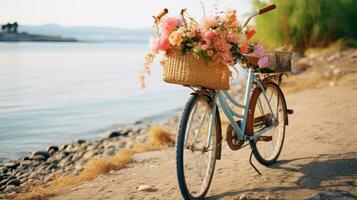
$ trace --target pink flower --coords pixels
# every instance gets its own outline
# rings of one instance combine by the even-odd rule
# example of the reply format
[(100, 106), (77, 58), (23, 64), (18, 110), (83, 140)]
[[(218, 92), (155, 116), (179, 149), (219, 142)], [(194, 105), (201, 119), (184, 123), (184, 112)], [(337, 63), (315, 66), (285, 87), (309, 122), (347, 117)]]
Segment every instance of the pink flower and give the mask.
[(263, 57), (265, 53), (265, 49), (263, 47), (257, 46), (254, 48), (254, 54), (259, 57)]
[(159, 45), (159, 50), (165, 51), (169, 49), (170, 45), (169, 40), (168, 38), (163, 38), (165, 39), (162, 39)]
[(153, 52), (154, 51), (156, 53), (161, 50), (162, 51), (166, 51), (170, 46), (168, 38), (165, 38), (160, 41), (159, 38), (154, 38), (154, 37), (150, 39), (150, 46)]
[(158, 52), (159, 50), (160, 41), (159, 38), (151, 37), (150, 40), (150, 48), (153, 50), (151, 51)]
[(177, 29), (177, 27), (181, 25), (182, 23), (182, 19), (173, 17), (167, 17), (163, 18), (159, 25), (159, 29), (162, 36), (165, 37), (169, 37), (171, 33)]
[(218, 25), (218, 23), (215, 17), (205, 17), (207, 18), (203, 18), (202, 21), (202, 27), (204, 30), (208, 30), (209, 28), (214, 27)]
[(214, 41), (214, 46), (215, 50), (219, 51), (225, 53), (223, 52), (228, 52), (230, 50), (231, 46), (231, 45), (227, 43), (225, 39), (221, 38), (216, 38)]
[(227, 63), (225, 64), (230, 65), (231, 62), (232, 64), (233, 58), (232, 54), (228, 51), (229, 52), (227, 52), (223, 54), (222, 55), (224, 63)]
[(269, 66), (269, 60), (267, 56), (263, 56), (265, 57), (261, 57), (258, 62), (259, 67), (261, 68), (265, 68)]
[(241, 39), (239, 35), (233, 33), (229, 33), (227, 37), (227, 40), (230, 42), (236, 43), (234, 44), (240, 43)]
[(212, 50), (208, 50), (207, 53), (208, 56), (212, 57), (214, 55), (214, 51)]
[(212, 30), (208, 29), (210, 30), (205, 31), (203, 34), (203, 39), (204, 39), (211, 42), (215, 37), (215, 35)]
[(199, 47), (204, 51), (206, 51), (209, 47), (209, 43), (207, 41), (203, 40), (199, 43)]

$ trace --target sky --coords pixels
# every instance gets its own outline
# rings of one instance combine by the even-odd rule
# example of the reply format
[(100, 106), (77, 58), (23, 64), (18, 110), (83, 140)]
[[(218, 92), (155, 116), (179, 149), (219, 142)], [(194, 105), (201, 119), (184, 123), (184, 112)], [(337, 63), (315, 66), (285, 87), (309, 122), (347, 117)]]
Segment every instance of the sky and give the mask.
[[(201, 4), (199, 0), (0, 0), (0, 24), (17, 21), (19, 24), (32, 25), (55, 24), (66, 26), (100, 26), (111, 27), (134, 28), (147, 28), (151, 26), (153, 21), (152, 16), (157, 14), (164, 8), (168, 8), (171, 15), (177, 15), (182, 8), (187, 8), (189, 13), (194, 17), (202, 17), (204, 13)], [(242, 16), (252, 10), (251, 0), (218, 0), (221, 9), (229, 8), (233, 8), (237, 10), (238, 16)], [(206, 15), (211, 15), (213, 5), (217, 0), (202, 0), (206, 8)]]

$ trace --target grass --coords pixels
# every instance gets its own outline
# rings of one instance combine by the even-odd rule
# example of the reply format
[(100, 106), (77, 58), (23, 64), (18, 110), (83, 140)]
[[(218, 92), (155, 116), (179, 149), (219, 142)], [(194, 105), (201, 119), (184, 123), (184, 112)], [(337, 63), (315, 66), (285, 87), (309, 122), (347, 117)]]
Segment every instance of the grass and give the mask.
[(150, 144), (136, 144), (132, 146), (134, 147), (119, 150), (115, 156), (109, 158), (101, 157), (95, 157), (90, 160), (85, 166), (82, 172), (78, 176), (60, 177), (54, 181), (50, 187), (39, 186), (31, 189), (31, 191), (20, 195), (14, 199), (23, 200), (37, 200), (46, 199), (61, 193), (62, 190), (69, 186), (73, 186), (87, 181), (91, 181), (95, 179), (100, 175), (105, 174), (111, 171), (115, 170), (119, 170), (123, 168), (129, 164), (133, 162), (132, 156), (135, 154), (150, 151), (159, 150), (173, 145), (175, 141), (172, 139), (170, 134), (160, 127), (156, 126), (150, 129)]

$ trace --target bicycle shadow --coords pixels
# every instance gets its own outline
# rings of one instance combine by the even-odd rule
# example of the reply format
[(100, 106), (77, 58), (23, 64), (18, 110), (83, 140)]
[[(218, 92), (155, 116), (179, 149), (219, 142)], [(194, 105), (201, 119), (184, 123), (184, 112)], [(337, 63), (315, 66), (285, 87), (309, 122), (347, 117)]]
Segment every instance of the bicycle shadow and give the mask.
[[(344, 154), (326, 154), (315, 157), (306, 157), (289, 160), (282, 160), (271, 166), (268, 168), (283, 170), (287, 172), (296, 172), (304, 174), (295, 182), (296, 186), (288, 187), (257, 188), (245, 190), (239, 190), (231, 191), (221, 194), (212, 196), (206, 199), (218, 199), (226, 197), (235, 197), (240, 194), (254, 192), (267, 192), (290, 191), (302, 189), (313, 189), (320, 188), (326, 190), (332, 188), (342, 186), (340, 187), (347, 186), (356, 187), (357, 185), (353, 180), (357, 179), (357, 151)], [(302, 164), (291, 164), (296, 161), (299, 163), (310, 160), (312, 161)], [(349, 196), (357, 199), (357, 196), (349, 195)], [(329, 182), (326, 184), (321, 184)]]

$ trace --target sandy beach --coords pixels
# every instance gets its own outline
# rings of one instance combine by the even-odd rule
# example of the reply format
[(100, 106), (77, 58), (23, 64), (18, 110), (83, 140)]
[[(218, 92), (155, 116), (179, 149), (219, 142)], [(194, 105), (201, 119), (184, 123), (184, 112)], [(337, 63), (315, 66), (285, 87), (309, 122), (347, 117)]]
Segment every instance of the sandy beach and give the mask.
[[(295, 109), (295, 114), (291, 116), (284, 147), (278, 163), (268, 168), (255, 163), (263, 175), (259, 176), (250, 166), (248, 160), (250, 150), (246, 148), (237, 152), (230, 151), (224, 144), (222, 160), (217, 162), (214, 178), (208, 195), (209, 199), (239, 199), (243, 194), (249, 199), (264, 199), (268, 197), (272, 199), (307, 199), (322, 194), (331, 195), (328, 199), (357, 199), (357, 193), (357, 137), (356, 133), (357, 129), (357, 103), (355, 99), (357, 95), (357, 73), (345, 76), (334, 86), (328, 86), (317, 89), (311, 89), (286, 96), (289, 107)], [(181, 199), (177, 184), (175, 168), (175, 148), (170, 148), (166, 150), (139, 154), (135, 156), (137, 163), (131, 165), (124, 169), (101, 176), (94, 181), (69, 188), (67, 192), (51, 199), (57, 200), (88, 199)], [(139, 191), (138, 187), (143, 184), (152, 187), (151, 191)]]
[[(315, 55), (298, 60), (294, 66), (294, 75), (287, 78), (282, 89), (286, 92), (287, 108), (294, 109), (295, 113), (289, 117), (289, 124), (282, 153), (277, 163), (269, 167), (264, 167), (254, 160), (255, 165), (263, 173), (260, 177), (249, 164), (250, 147), (235, 152), (231, 151), (225, 142), (223, 146), (222, 160), (217, 161), (213, 182), (207, 195), (208, 199), (357, 199), (357, 116), (356, 112), (357, 108), (357, 52), (354, 48), (344, 51), (327, 55)], [(67, 187), (57, 188), (53, 193), (53, 180), (60, 176), (71, 176), (80, 174), (88, 162), (95, 156), (102, 156), (109, 159), (113, 157), (118, 150), (133, 147), (134, 143), (150, 143), (150, 126), (142, 127), (139, 123), (121, 128), (99, 141), (78, 141), (61, 147), (55, 151), (49, 149), (47, 158), (42, 160), (46, 153), (38, 153), (30, 156), (27, 161), (19, 161), (18, 165), (4, 168), (21, 180), (18, 175), (24, 174), (21, 170), (26, 162), (30, 166), (30, 175), (35, 174), (32, 178), (24, 177), (25, 183), (21, 185), (21, 189), (12, 187), (6, 192), (0, 198), (72, 200), (79, 199), (181, 199), (176, 178), (175, 163), (175, 150), (173, 146), (159, 150), (141, 153), (129, 154), (133, 157), (119, 167), (109, 168), (101, 172), (108, 172), (98, 176), (94, 176)], [(175, 138), (178, 125), (178, 117), (175, 116), (159, 125)], [(41, 192), (33, 193), (33, 185), (41, 185)]]

